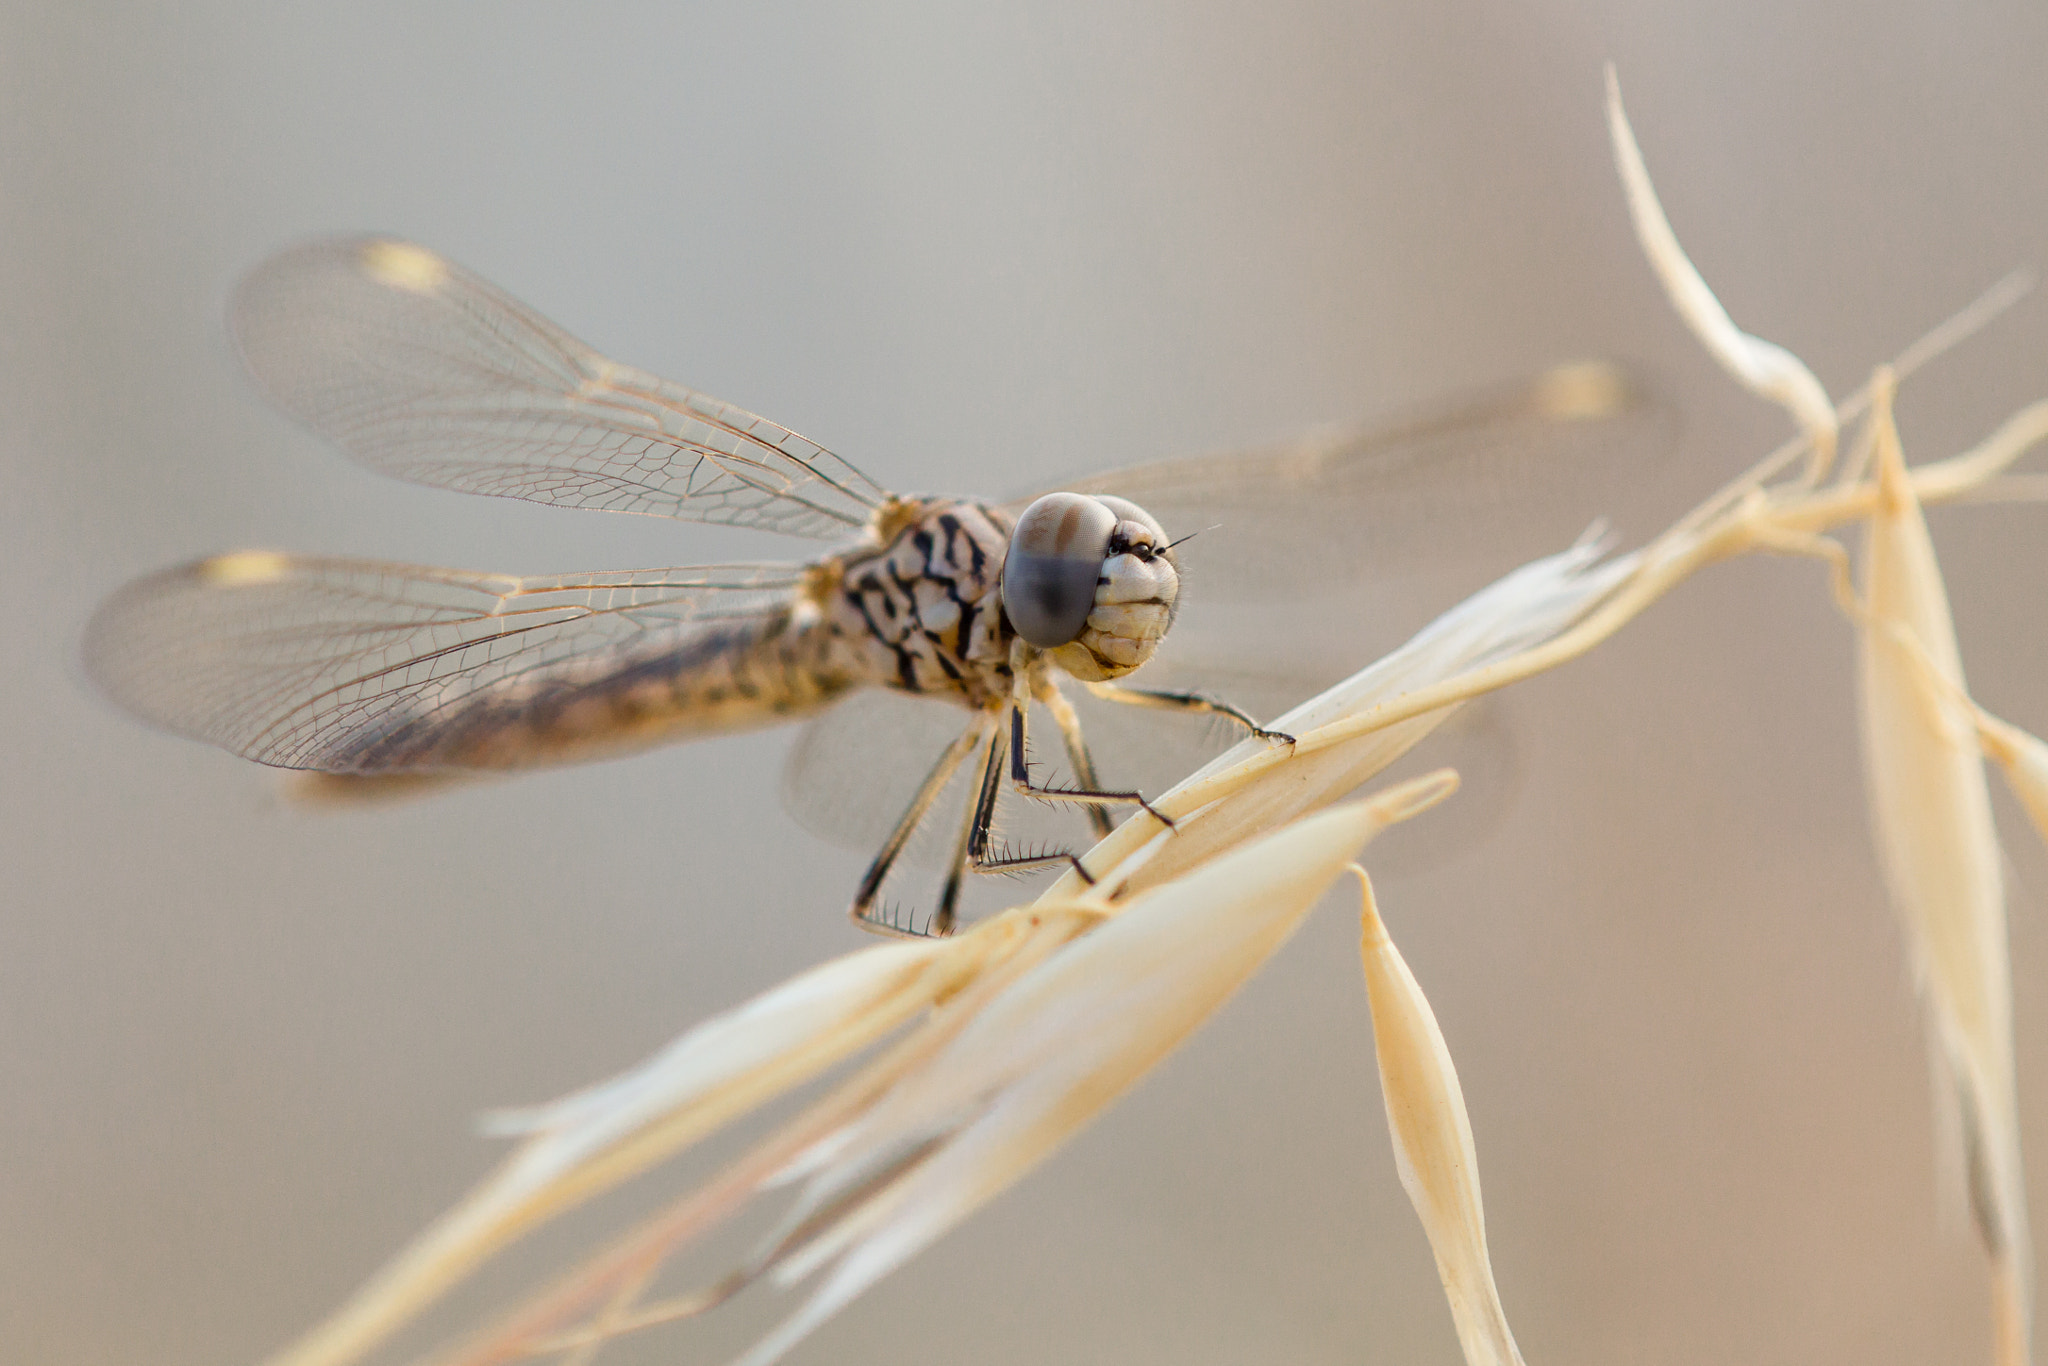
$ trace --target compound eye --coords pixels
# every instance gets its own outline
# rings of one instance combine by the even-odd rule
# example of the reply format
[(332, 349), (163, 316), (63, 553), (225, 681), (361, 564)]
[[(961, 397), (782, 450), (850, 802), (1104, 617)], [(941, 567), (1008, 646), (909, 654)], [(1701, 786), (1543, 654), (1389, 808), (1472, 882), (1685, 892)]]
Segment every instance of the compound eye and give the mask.
[(1134, 522), (1148, 530), (1152, 538), (1152, 548), (1157, 549), (1167, 546), (1167, 538), (1162, 527), (1152, 515), (1130, 500), (1111, 495), (1096, 495), (1096, 500), (1111, 510), (1120, 521)]
[(1004, 565), (1002, 589), (1005, 612), (1017, 633), (1034, 646), (1049, 650), (1070, 643), (1081, 635), (1092, 606), (1118, 515), (1096, 499), (1072, 493), (1052, 493), (1035, 500), (1019, 518), (1012, 533)]

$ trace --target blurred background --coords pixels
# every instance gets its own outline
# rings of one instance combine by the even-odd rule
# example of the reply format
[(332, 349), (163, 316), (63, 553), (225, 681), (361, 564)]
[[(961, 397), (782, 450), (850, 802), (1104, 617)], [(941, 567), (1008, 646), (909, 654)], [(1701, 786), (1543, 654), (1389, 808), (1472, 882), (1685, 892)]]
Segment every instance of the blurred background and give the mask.
[[(137, 573), (250, 544), (530, 572), (789, 554), (772, 539), (430, 492), (366, 474), (265, 408), (236, 370), (219, 314), (236, 276), (302, 235), (369, 228), (412, 236), (479, 270), (605, 350), (792, 425), (898, 488), (1006, 492), (1070, 471), (1256, 441), (1410, 406), (1586, 354), (1639, 364), (1684, 416), (1676, 448), (1584, 509), (1639, 537), (1781, 438), (1785, 423), (1724, 380), (1674, 321), (1632, 244), (1601, 121), (1601, 63), (1612, 58), (1676, 230), (1740, 324), (1801, 353), (1836, 394), (2016, 265), (2048, 265), (2048, 14), (2035, 4), (1582, 4), (913, 6), (9, 5), (0, 16), (0, 559), (9, 587), (0, 700), (0, 1347), (16, 1362), (252, 1362), (307, 1327), (496, 1160), (470, 1121), (484, 1107), (546, 1098), (633, 1061), (706, 1014), (863, 940), (840, 915), (866, 856), (818, 841), (777, 805), (788, 732), (762, 733), (360, 813), (295, 811), (256, 767), (130, 723), (92, 695), (75, 652), (93, 604)], [(1939, 1195), (1925, 1061), (1901, 945), (1873, 866), (1854, 742), (1850, 640), (1811, 564), (1751, 561), (1709, 571), (1603, 649), (1507, 698), (1515, 798), (1450, 853), (1382, 884), (1383, 913), (1434, 1002), (1468, 1090), (1504, 1301), (1531, 1361), (1978, 1361), (1988, 1348), (1986, 1289), (1966, 1217)], [(1351, 905), (1331, 903), (1236, 1003), (1073, 1147), (803, 1345), (794, 1361), (1201, 1362), (1459, 1359), (1428, 1251), (1396, 1180), (1374, 1080)], [(1940, 512), (1934, 520), (1973, 684), (1988, 707), (2048, 727), (2042, 510)], [(1907, 388), (1900, 415), (1912, 457), (1949, 455), (2048, 389), (2048, 301), (2035, 297)], [(2004, 796), (2023, 1086), (2038, 1208), (2048, 1208), (2048, 863)], [(780, 1307), (770, 1301), (614, 1349), (619, 1361), (725, 1360)], [(558, 1261), (544, 1248), (483, 1287), (481, 1306)]]

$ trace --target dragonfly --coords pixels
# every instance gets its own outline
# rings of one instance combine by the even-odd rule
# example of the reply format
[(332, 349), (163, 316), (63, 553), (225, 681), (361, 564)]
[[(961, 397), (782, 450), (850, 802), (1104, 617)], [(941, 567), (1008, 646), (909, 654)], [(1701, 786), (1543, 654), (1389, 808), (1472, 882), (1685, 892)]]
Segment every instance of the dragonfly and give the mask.
[[(248, 370), (275, 403), (368, 467), (424, 486), (756, 530), (828, 543), (808, 561), (516, 576), (359, 559), (249, 550), (208, 557), (143, 578), (112, 594), (87, 625), (86, 669), (107, 696), (140, 719), (273, 767), (312, 772), (335, 793), (364, 795), (448, 779), (618, 756), (665, 743), (813, 717), (867, 689), (906, 694), (965, 715), (869, 864), (848, 909), (855, 924), (884, 933), (951, 934), (967, 875), (1082, 865), (1071, 849), (1008, 847), (996, 837), (997, 803), (1007, 795), (1080, 807), (1099, 836), (1117, 806), (1151, 809), (1141, 792), (1102, 782), (1069, 690), (1112, 702), (1216, 717), (1273, 745), (1293, 743), (1230, 702), (1201, 690), (1134, 686), (1184, 606), (1180, 547), (1206, 514), (1246, 526), (1231, 576), (1298, 588), (1308, 568), (1290, 545), (1332, 552), (1357, 534), (1317, 522), (1378, 504), (1370, 529), (1412, 524), (1405, 497), (1473, 480), (1473, 462), (1528, 461), (1533, 434), (1584, 426), (1638, 407), (1639, 396), (1612, 366), (1568, 366), (1454, 413), (1386, 431), (1331, 433), (1264, 451), (1155, 462), (1076, 480), (1021, 500), (892, 493), (836, 454), (772, 421), (604, 356), (476, 274), (408, 240), (363, 236), (305, 242), (262, 263), (233, 292), (228, 320)], [(881, 900), (894, 868), (957, 775), (966, 782), (935, 907), (922, 928)], [(1032, 704), (1052, 718), (1071, 780), (1042, 780), (1030, 759)], [(1176, 540), (1148, 507), (1187, 509)]]

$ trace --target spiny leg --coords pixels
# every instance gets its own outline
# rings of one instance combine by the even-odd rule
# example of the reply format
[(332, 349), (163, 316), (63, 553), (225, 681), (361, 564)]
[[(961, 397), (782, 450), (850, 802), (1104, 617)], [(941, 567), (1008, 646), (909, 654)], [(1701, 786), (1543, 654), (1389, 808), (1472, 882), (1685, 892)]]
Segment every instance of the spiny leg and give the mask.
[[(947, 877), (938, 907), (928, 925), (928, 934), (942, 937), (952, 933), (957, 917), (957, 905), (964, 875), (975, 859), (977, 833), (986, 844), (986, 818), (983, 812), (983, 795), (978, 793), (963, 805), (963, 816)], [(996, 755), (1001, 742), (1000, 730), (992, 725), (984, 727), (983, 789), (987, 788), (986, 770), (998, 762)]]
[(1174, 822), (1156, 809), (1139, 792), (1098, 790), (1078, 788), (1049, 788), (1033, 784), (1028, 773), (1026, 704), (1022, 697), (1015, 697), (1010, 704), (1010, 784), (1021, 794), (1049, 802), (1070, 802), (1093, 806), (1111, 803), (1131, 803), (1139, 806), (1168, 829), (1174, 828)]
[[(1038, 700), (1045, 705), (1060, 729), (1067, 754), (1078, 784), (1087, 789), (1099, 788), (1100, 784), (1078, 715), (1051, 676), (1041, 675), (1034, 679), (1033, 690)], [(1113, 830), (1113, 823), (1107, 811), (1101, 806), (1089, 806), (1087, 814), (1098, 838), (1106, 837)]]
[(993, 823), (1005, 753), (1004, 736), (999, 728), (991, 735), (981, 778), (973, 804), (967, 851), (970, 865), (978, 870), (983, 867), (993, 834)]
[(1027, 855), (995, 855), (990, 852), (996, 806), (1001, 792), (1006, 752), (1003, 733), (998, 728), (991, 738), (978, 794), (973, 806), (973, 817), (969, 824), (965, 866), (978, 873), (999, 873), (1020, 872), (1061, 864), (1071, 866), (1083, 881), (1092, 885), (1094, 879), (1076, 855), (1066, 850)]
[[(984, 713), (955, 739), (930, 770), (896, 826), (866, 871), (848, 914), (860, 927), (884, 934), (911, 935), (912, 931), (872, 916), (872, 909), (885, 878), (937, 797), (970, 753), (985, 741), (992, 745), (1001, 737), (992, 715)], [(950, 903), (941, 909), (950, 911)]]
[(1199, 712), (1225, 716), (1239, 723), (1257, 738), (1294, 744), (1295, 737), (1287, 733), (1264, 728), (1246, 712), (1228, 703), (1193, 692), (1127, 688), (1105, 682), (1083, 682), (1091, 694), (1108, 701), (1152, 708)]

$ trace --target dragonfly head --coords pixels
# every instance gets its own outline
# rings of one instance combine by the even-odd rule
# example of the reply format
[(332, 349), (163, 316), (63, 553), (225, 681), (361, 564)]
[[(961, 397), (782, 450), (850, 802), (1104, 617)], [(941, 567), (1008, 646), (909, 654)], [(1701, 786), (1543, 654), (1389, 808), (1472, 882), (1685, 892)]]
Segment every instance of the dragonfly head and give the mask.
[(1066, 671), (1091, 682), (1119, 677), (1139, 667), (1153, 654), (1174, 618), (1179, 584), (1177, 567), (1164, 532), (1154, 518), (1133, 503), (1117, 497), (1054, 492), (1037, 499), (1021, 514), (1011, 535), (1003, 572), (1003, 602), (1010, 624), (1024, 640), (1048, 652)]

